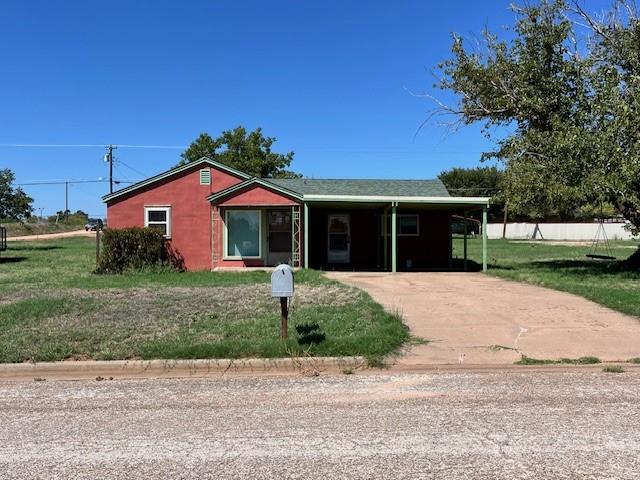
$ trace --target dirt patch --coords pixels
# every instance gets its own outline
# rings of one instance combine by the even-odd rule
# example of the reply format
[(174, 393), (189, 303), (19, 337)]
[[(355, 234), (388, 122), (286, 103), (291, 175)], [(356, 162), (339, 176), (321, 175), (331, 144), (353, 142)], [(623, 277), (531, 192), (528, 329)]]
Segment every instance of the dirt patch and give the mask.
[(87, 231), (83, 230), (79, 230), (67, 232), (63, 232), (47, 234), (37, 234), (20, 236), (16, 236), (7, 238), (8, 241), (30, 241), (51, 240), (70, 237), (95, 237), (96, 233), (91, 231)]

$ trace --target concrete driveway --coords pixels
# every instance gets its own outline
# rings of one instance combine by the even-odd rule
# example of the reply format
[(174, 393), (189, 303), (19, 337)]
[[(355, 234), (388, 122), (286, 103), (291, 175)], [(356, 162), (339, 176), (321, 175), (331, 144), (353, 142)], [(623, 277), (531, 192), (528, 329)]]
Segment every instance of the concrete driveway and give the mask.
[(442, 363), (491, 364), (512, 363), (524, 355), (540, 359), (576, 358), (589, 355), (596, 356), (605, 361), (620, 361), (640, 356), (640, 319), (622, 314), (598, 305), (581, 297), (540, 287), (503, 280), (478, 273), (380, 273), (328, 272), (328, 277), (363, 289), (389, 310), (400, 312), (414, 335), (430, 340), (428, 345), (417, 345), (399, 359), (400, 364), (411, 365)]

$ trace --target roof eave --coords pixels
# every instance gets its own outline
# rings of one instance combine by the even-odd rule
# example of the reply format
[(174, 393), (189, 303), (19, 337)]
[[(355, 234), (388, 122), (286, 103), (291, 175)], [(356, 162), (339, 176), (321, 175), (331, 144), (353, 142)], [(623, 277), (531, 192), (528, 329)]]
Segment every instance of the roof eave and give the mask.
[(435, 196), (379, 196), (357, 195), (328, 195), (311, 194), (303, 196), (303, 200), (310, 202), (363, 202), (392, 203), (411, 203), (464, 205), (471, 205), (488, 206), (490, 202), (490, 197), (457, 197)]

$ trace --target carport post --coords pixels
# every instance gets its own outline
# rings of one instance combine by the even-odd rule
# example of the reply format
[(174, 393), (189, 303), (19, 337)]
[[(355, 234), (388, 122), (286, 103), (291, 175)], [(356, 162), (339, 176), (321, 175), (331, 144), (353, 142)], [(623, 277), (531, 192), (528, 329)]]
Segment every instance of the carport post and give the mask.
[(483, 251), (482, 254), (482, 258), (483, 272), (487, 272), (487, 215), (487, 206), (483, 204), (482, 219), (482, 247)]
[(382, 221), (383, 243), (383, 247), (384, 271), (388, 271), (388, 220), (389, 222), (388, 215), (388, 206), (383, 209)]
[(397, 204), (392, 202), (391, 229), (391, 249), (392, 271), (393, 273), (397, 272)]
[(463, 212), (463, 257), (464, 261), (463, 265), (464, 271), (468, 271), (468, 243), (467, 216), (467, 212), (465, 209)]
[(304, 206), (304, 248), (304, 268), (309, 268), (309, 208), (307, 203), (305, 201)]

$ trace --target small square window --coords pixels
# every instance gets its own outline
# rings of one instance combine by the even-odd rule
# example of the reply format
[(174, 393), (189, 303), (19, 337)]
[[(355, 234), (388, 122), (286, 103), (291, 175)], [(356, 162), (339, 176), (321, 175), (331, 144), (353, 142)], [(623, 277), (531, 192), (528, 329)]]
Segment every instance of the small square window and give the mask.
[(400, 217), (399, 228), (399, 233), (402, 235), (413, 236), (418, 235), (418, 215), (407, 215)]
[(145, 227), (157, 229), (161, 231), (165, 237), (170, 238), (171, 236), (171, 207), (156, 207), (150, 206), (145, 208)]
[[(397, 236), (419, 236), (419, 215), (415, 214), (399, 214), (397, 217)], [(391, 216), (387, 214), (386, 223), (386, 236), (390, 236), (391, 232)]]

